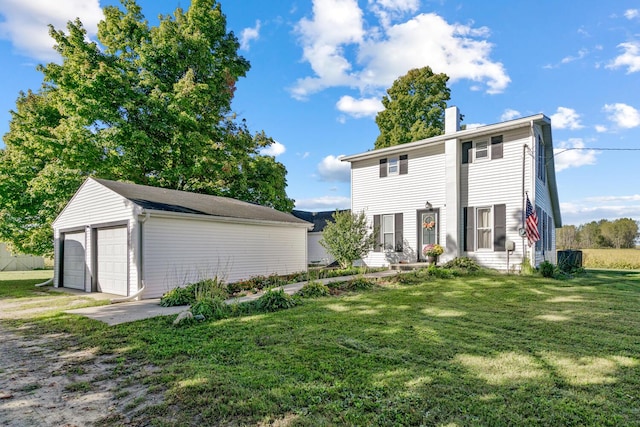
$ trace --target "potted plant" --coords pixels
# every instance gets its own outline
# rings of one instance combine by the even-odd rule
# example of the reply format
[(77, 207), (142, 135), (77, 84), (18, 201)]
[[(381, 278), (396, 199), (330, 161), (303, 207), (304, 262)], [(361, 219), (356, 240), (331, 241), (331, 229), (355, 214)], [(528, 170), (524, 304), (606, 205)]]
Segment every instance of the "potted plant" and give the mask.
[(438, 256), (444, 252), (444, 248), (438, 244), (426, 244), (423, 249), (423, 254), (428, 260), (432, 264), (437, 264), (437, 260)]

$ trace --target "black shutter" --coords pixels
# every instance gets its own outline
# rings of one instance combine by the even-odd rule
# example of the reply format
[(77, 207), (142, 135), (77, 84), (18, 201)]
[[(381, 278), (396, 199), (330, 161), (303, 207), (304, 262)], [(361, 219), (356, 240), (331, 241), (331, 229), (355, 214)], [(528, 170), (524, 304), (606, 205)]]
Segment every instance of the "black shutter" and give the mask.
[(408, 155), (402, 155), (400, 156), (399, 157), (399, 175), (408, 174)]
[(380, 159), (379, 166), (379, 176), (380, 178), (387, 177), (387, 160), (386, 158), (384, 159)]
[(395, 228), (394, 226), (395, 236), (394, 235), (395, 242), (395, 252), (403, 252), (403, 213), (396, 213), (394, 218), (395, 222)]
[(552, 235), (553, 229), (552, 220), (550, 215), (548, 215), (547, 218), (547, 224), (548, 228), (547, 233), (548, 237), (547, 246), (547, 250), (551, 251), (552, 249)]
[(506, 204), (500, 204), (498, 205), (494, 205), (494, 251), (506, 251)]
[(503, 137), (504, 136), (500, 135), (499, 136), (495, 136), (491, 138), (491, 159), (498, 159), (503, 158)]
[(470, 141), (468, 142), (463, 142), (462, 145), (462, 164), (466, 164), (472, 162), (470, 154), (471, 152), (472, 146), (472, 142)]
[(375, 215), (373, 216), (374, 226), (374, 230), (373, 230), (375, 238), (374, 241), (374, 251), (377, 252), (381, 252), (382, 244), (381, 246), (382, 241), (381, 238), (382, 234), (380, 229), (381, 223), (381, 216), (379, 215)]
[(464, 246), (464, 250), (467, 252), (474, 252), (474, 236), (475, 232), (474, 219), (474, 207), (464, 207), (463, 210), (464, 236), (463, 242)]

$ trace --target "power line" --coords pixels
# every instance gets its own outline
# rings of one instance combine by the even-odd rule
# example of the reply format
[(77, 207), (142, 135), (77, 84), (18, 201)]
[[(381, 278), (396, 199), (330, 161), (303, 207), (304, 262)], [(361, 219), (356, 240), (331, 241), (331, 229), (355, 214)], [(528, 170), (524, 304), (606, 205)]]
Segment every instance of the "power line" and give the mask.
[(554, 153), (554, 157), (567, 151), (576, 150), (583, 150), (604, 151), (640, 151), (640, 148), (603, 148), (581, 147), (575, 147), (573, 148), (566, 148), (561, 151)]

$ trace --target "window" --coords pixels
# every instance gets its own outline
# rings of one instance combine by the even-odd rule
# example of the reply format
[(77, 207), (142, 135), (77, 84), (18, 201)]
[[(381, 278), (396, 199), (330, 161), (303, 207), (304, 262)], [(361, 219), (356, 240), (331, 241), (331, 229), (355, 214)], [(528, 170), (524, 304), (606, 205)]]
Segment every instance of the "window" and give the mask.
[[(490, 137), (490, 142), (486, 140), (483, 140), (475, 142), (475, 147), (474, 156), (476, 160), (493, 160), (503, 158), (503, 136), (500, 135)], [(472, 158), (471, 154), (474, 143), (473, 141), (462, 142), (462, 151), (461, 155), (462, 159), (462, 164), (467, 164), (472, 163)]]
[(382, 228), (381, 232), (383, 237), (383, 248), (386, 250), (393, 250), (394, 246), (394, 215), (382, 215)]
[(403, 175), (408, 174), (408, 155), (401, 155), (397, 157), (379, 159), (379, 177), (382, 178), (389, 176), (399, 175)]
[(389, 159), (387, 164), (388, 166), (388, 175), (397, 175), (398, 173), (398, 160), (397, 156)]
[(376, 243), (374, 249), (375, 252), (388, 251), (403, 252), (403, 213), (397, 213), (395, 214), (373, 215), (374, 225), (374, 232), (376, 235)]
[(488, 150), (488, 142), (486, 141), (478, 141), (480, 142), (476, 142), (475, 157), (476, 160), (481, 160), (490, 158), (487, 156), (489, 155)]
[(536, 164), (537, 176), (542, 182), (546, 182), (546, 175), (545, 146), (541, 136), (538, 135), (536, 146)]
[(481, 208), (477, 208), (477, 249), (492, 249), (492, 232), (491, 209), (490, 207), (483, 207)]
[(479, 249), (484, 250), (492, 250), (496, 252), (504, 252), (506, 249), (506, 204), (496, 204), (498, 205), (479, 207), (467, 207), (463, 208), (463, 243), (464, 251), (469, 252), (473, 252)]

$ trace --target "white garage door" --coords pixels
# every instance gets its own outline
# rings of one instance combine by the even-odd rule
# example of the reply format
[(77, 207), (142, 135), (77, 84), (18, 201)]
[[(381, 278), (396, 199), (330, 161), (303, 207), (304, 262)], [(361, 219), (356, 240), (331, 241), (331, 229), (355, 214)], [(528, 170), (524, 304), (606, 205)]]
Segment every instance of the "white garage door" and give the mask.
[(62, 286), (68, 288), (84, 290), (85, 274), (85, 234), (83, 230), (82, 232), (65, 233), (63, 243), (63, 275)]
[(116, 228), (97, 229), (97, 291), (102, 292), (126, 296), (128, 287), (127, 260), (128, 247), (127, 242), (127, 227), (120, 227)]

